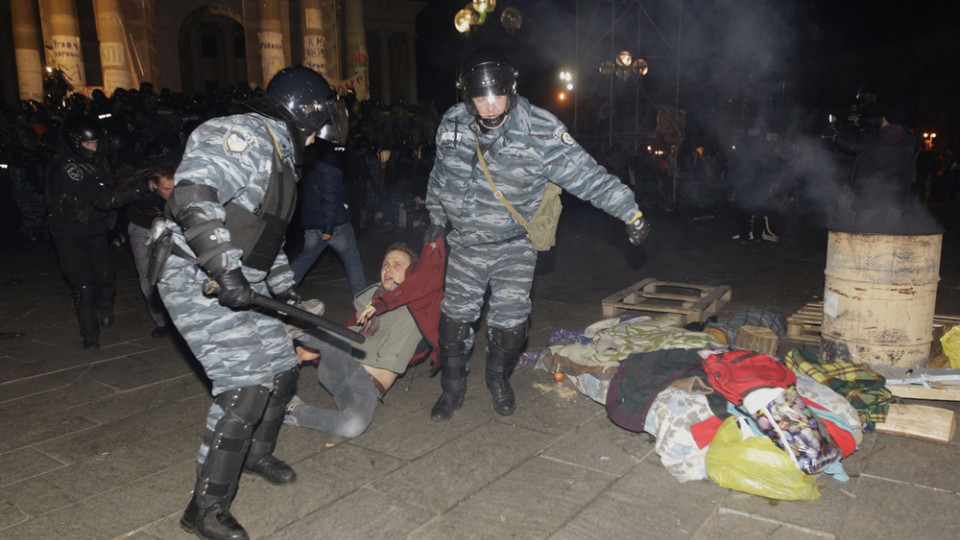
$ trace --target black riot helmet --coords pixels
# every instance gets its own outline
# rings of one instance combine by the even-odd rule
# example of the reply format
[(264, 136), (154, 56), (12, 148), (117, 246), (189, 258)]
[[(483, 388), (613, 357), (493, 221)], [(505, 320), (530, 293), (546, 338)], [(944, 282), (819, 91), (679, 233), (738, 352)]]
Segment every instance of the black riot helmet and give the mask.
[(346, 143), (348, 127), (346, 108), (335, 92), (321, 74), (309, 68), (301, 66), (293, 66), (279, 71), (271, 80), (262, 96), (245, 102), (246, 107), (272, 118), (287, 122), (292, 135), (297, 138), (297, 146), (301, 148), (311, 133), (316, 133), (319, 138), (341, 145)]
[[(500, 52), (488, 49), (481, 49), (473, 53), (466, 59), (462, 73), (458, 81), (457, 85), (468, 112), (475, 116), (478, 122), (487, 127), (494, 127), (500, 125), (504, 117), (516, 106), (517, 98), (516, 81), (518, 73)], [(507, 105), (503, 114), (495, 119), (483, 119), (479, 114), (473, 102), (474, 97), (507, 96)]]
[[(59, 135), (62, 142), (71, 153), (80, 158), (87, 161), (93, 161), (103, 154), (106, 144), (104, 132), (97, 120), (87, 115), (75, 115), (66, 118), (60, 128)], [(98, 150), (90, 150), (82, 145), (83, 142), (98, 141)]]

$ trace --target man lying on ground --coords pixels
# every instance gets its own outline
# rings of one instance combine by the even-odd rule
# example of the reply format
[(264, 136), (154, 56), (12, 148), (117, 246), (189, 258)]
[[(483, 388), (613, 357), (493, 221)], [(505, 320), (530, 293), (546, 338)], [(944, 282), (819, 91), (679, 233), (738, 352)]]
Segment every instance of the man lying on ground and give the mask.
[(324, 409), (305, 403), (295, 396), (288, 406), (284, 420), (286, 424), (314, 429), (346, 437), (355, 437), (363, 433), (371, 423), (377, 403), (407, 366), (429, 357), (434, 366), (438, 365), (437, 342), (446, 256), (444, 241), (425, 244), (419, 258), (406, 244), (400, 243), (388, 247), (381, 268), (381, 281), (358, 294), (354, 301), (356, 312), (346, 326), (358, 326), (367, 341), (358, 345), (326, 333), (306, 333), (294, 339), (300, 363), (318, 360), (317, 375), (320, 384), (333, 396), (337, 409)]

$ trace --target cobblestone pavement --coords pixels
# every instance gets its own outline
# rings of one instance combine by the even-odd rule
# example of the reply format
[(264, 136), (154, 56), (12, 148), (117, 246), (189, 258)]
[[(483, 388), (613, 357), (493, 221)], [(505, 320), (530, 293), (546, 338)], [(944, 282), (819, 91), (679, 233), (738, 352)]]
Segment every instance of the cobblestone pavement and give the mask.
[[(622, 430), (608, 420), (603, 408), (565, 383), (557, 384), (547, 372), (522, 366), (513, 377), (519, 404), (513, 416), (497, 416), (482, 381), (484, 338), (476, 345), (466, 402), (451, 422), (433, 423), (427, 417), (440, 385), (423, 364), (414, 368), (388, 393), (367, 433), (350, 440), (285, 425), (276, 454), (294, 465), (300, 478), (293, 486), (279, 487), (245, 476), (232, 510), (254, 538), (316, 539), (427, 538), (745, 538), (936, 539), (960, 537), (960, 523), (953, 516), (960, 502), (960, 446), (868, 433), (860, 449), (844, 461), (850, 482), (819, 478), (821, 498), (813, 502), (779, 502), (731, 491), (708, 481), (678, 482), (662, 467), (651, 437)], [(58, 272), (53, 250), (42, 246), (25, 253), (4, 250), (0, 282), (0, 514), (0, 538), (188, 538), (176, 524), (193, 487), (194, 459), (210, 398), (205, 378), (177, 335), (155, 339), (127, 253), (115, 253), (119, 264), (117, 322), (102, 333), (100, 352), (82, 351), (69, 290)], [(529, 349), (542, 347), (552, 329), (580, 329), (601, 318), (601, 298), (648, 277), (674, 282), (733, 286), (732, 300), (720, 311), (721, 318), (745, 307), (774, 306), (789, 314), (822, 295), (825, 254), (818, 246), (822, 234), (797, 222), (781, 233), (782, 242), (736, 243), (729, 218), (651, 212), (654, 234), (640, 249), (629, 248), (621, 225), (595, 210), (571, 203), (564, 214), (557, 247), (539, 259)], [(300, 287), (305, 297), (323, 298), (331, 318), (344, 321), (350, 306), (343, 269), (328, 252)], [(960, 314), (960, 268), (952, 216), (944, 242), (937, 313)], [(417, 243), (422, 230), (360, 233), (368, 280), (375, 280), (383, 247), (396, 240)], [(306, 366), (300, 380), (301, 398), (322, 404), (333, 404)], [(956, 403), (927, 403), (957, 410)]]

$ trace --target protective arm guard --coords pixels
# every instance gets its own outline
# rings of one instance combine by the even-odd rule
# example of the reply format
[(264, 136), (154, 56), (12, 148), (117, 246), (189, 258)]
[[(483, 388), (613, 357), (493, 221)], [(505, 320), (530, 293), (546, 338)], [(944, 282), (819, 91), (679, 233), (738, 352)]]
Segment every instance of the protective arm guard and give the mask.
[(239, 258), (232, 263), (229, 251), (240, 251), (230, 243), (229, 234), (222, 219), (212, 219), (205, 214), (202, 209), (194, 203), (204, 202), (219, 203), (216, 191), (210, 186), (197, 185), (189, 182), (181, 182), (176, 188), (167, 203), (166, 208), (168, 214), (179, 223), (188, 244), (197, 256), (198, 264), (213, 278), (227, 271), (239, 267)]

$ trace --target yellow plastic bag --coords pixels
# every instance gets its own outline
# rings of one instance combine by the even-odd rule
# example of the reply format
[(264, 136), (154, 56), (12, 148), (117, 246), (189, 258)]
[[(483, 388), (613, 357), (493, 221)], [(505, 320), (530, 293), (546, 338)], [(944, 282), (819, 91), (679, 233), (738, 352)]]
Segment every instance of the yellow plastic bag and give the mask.
[(949, 360), (950, 367), (954, 369), (960, 369), (960, 325), (955, 325), (940, 337), (942, 348)]
[(778, 448), (769, 437), (749, 437), (744, 441), (735, 417), (729, 417), (723, 422), (712, 440), (705, 457), (707, 473), (718, 485), (751, 494), (779, 500), (816, 500), (820, 496), (814, 476), (804, 473), (790, 459), (783, 449)]

